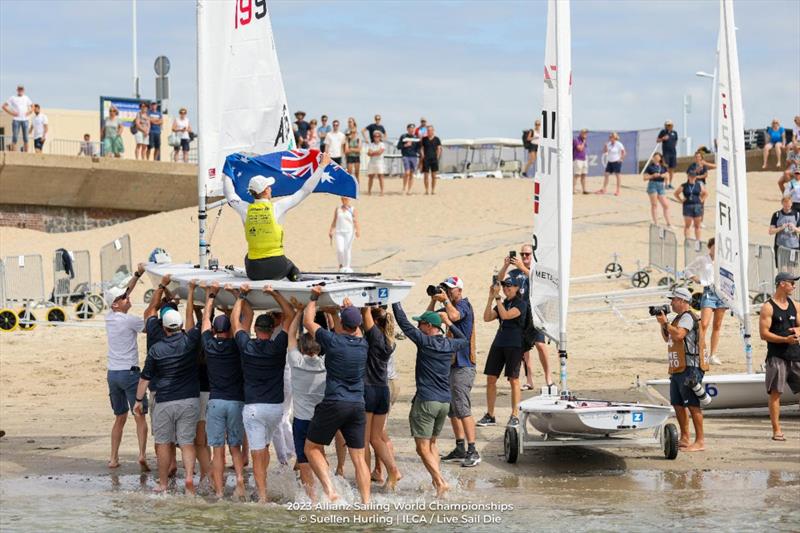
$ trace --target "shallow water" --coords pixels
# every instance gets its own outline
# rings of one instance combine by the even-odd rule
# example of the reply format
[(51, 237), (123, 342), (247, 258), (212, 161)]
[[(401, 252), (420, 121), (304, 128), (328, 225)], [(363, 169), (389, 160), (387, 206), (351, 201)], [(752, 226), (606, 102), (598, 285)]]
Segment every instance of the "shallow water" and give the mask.
[[(168, 496), (152, 494), (153, 478), (136, 475), (107, 475), (91, 477), (76, 475), (9, 477), (0, 480), (0, 526), (3, 531), (66, 531), (155, 530), (202, 531), (216, 530), (237, 531), (405, 531), (422, 527), (435, 531), (560, 531), (571, 530), (612, 531), (651, 531), (669, 529), (732, 531), (754, 530), (800, 531), (800, 473), (773, 471), (723, 471), (693, 470), (684, 472), (643, 470), (594, 472), (590, 475), (524, 476), (507, 475), (494, 479), (458, 479), (452, 469), (448, 473), (451, 493), (446, 501), (435, 500), (428, 487), (429, 477), (421, 470), (411, 469), (392, 496), (375, 488), (372, 510), (343, 509), (310, 511), (302, 508), (309, 505), (290, 471), (270, 472), (269, 493), (274, 502), (264, 506), (252, 503), (215, 502), (207, 496), (188, 498), (178, 490)], [(339, 479), (336, 483), (345, 505), (354, 506), (358, 495), (350, 484)], [(441, 505), (466, 505), (464, 509), (440, 509)], [(227, 495), (232, 491), (232, 476), (228, 477)], [(289, 509), (290, 502), (298, 502), (295, 509)]]

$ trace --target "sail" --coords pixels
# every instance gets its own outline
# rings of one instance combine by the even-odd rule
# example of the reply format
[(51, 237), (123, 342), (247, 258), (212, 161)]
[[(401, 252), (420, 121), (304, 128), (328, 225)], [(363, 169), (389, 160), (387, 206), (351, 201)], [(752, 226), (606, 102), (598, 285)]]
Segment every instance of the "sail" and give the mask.
[(197, 0), (198, 129), (200, 146), (198, 172), (198, 188), (200, 194), (210, 197), (222, 195), (222, 172), (226, 156), (236, 152), (252, 152), (260, 154), (294, 148), (294, 141), (283, 83), (276, 52), (268, 9), (265, 1), (243, 2), (236, 0)]
[(720, 0), (720, 19), (717, 98), (718, 104), (718, 125), (717, 138), (718, 148), (716, 157), (717, 171), (716, 193), (718, 219), (716, 223), (715, 288), (718, 295), (747, 328), (749, 313), (747, 257), (748, 243), (747, 181), (746, 176), (742, 97), (732, 0)]
[(566, 0), (548, 0), (548, 7), (544, 75), (543, 109), (541, 116), (542, 132), (539, 144), (538, 167), (534, 184), (534, 228), (533, 241), (534, 255), (531, 279), (531, 304), (534, 311), (534, 322), (543, 329), (547, 336), (558, 341), (560, 350), (566, 350), (567, 307), (569, 290), (572, 219), (572, 133), (570, 5)]

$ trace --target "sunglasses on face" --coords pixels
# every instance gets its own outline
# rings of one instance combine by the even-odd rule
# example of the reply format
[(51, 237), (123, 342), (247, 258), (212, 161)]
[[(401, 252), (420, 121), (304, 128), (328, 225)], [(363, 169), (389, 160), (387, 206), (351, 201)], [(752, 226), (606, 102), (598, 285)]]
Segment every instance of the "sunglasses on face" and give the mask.
[(532, 253), (526, 252), (520, 252), (520, 255), (523, 256), (527, 257), (528, 256), (532, 256)]

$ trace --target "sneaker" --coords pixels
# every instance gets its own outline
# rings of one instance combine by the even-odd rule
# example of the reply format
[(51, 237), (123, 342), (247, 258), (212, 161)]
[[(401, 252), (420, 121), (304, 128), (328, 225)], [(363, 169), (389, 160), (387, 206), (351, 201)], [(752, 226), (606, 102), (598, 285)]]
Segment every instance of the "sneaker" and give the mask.
[(491, 416), (487, 413), (476, 423), (476, 426), (481, 427), (492, 426), (496, 425), (496, 421), (495, 417)]
[(440, 461), (447, 462), (460, 462), (464, 460), (467, 456), (466, 450), (456, 447), (447, 455), (442, 457)]
[(465, 457), (462, 463), (462, 467), (474, 467), (481, 463), (481, 457), (477, 451), (473, 451), (471, 452), (467, 452)]
[(716, 356), (718, 355), (713, 355), (709, 358), (709, 362), (714, 365), (720, 365), (722, 364), (721, 360)]
[(507, 424), (507, 426), (519, 426), (519, 419), (517, 416), (511, 415)]

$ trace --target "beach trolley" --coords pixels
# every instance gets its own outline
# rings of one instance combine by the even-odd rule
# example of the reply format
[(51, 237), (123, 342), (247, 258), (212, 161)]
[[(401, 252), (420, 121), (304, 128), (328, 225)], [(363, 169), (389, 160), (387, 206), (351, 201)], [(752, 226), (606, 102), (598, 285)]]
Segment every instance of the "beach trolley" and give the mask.
[(749, 264), (748, 268), (749, 288), (752, 295), (751, 299), (753, 304), (762, 304), (768, 300), (770, 296), (776, 274), (775, 269), (775, 257), (773, 247), (768, 245), (762, 245), (749, 243)]
[(53, 262), (53, 293), (51, 299), (54, 304), (63, 308), (73, 308), (76, 317), (83, 320), (90, 319), (104, 309), (105, 303), (101, 295), (93, 291), (91, 279), (91, 265), (90, 254), (88, 250), (69, 251), (62, 248), (55, 251)]
[(439, 163), (439, 171), (438, 175), (439, 179), (459, 179), (467, 177), (469, 160), (474, 142), (468, 139), (447, 139), (442, 142), (442, 154)]
[(498, 178), (519, 176), (523, 164), (518, 160), (517, 149), (523, 150), (522, 142), (516, 139), (504, 138), (481, 138), (473, 142), (468, 169), (468, 177), (475, 178)]
[[(38, 254), (31, 255), (7, 256), (4, 261), (3, 275), (4, 295), (6, 305), (15, 307), (15, 312), (17, 316), (17, 326), (24, 331), (35, 329), (37, 317), (34, 313), (35, 308), (49, 307), (50, 303), (45, 300), (42, 256)], [(51, 321), (57, 321), (59, 314), (63, 315), (63, 311), (50, 306), (46, 314), (50, 316), (49, 311), (55, 310)], [(3, 321), (6, 327), (10, 327), (11, 322), (7, 319)], [(9, 331), (15, 328), (11, 328), (4, 331)]]
[(124, 287), (128, 282), (132, 273), (131, 245), (129, 235), (126, 234), (103, 246), (100, 251), (101, 277), (101, 287), (103, 291), (107, 290), (109, 287), (116, 286)]
[(18, 328), (18, 318), (16, 312), (9, 308), (8, 307), (5, 290), (5, 265), (4, 261), (0, 260), (0, 330), (4, 332), (9, 332)]
[(649, 267), (656, 269), (667, 275), (658, 279), (658, 286), (667, 287), (675, 283), (678, 275), (677, 258), (677, 238), (674, 232), (666, 228), (654, 224), (650, 224), (649, 229)]
[(671, 460), (677, 458), (679, 434), (676, 425), (666, 422), (675, 413), (671, 406), (586, 399), (560, 396), (557, 391), (550, 393), (555, 386), (542, 388), (541, 394), (520, 403), (520, 426), (506, 426), (504, 438), (504, 458), (509, 463), (516, 463), (519, 457), (527, 449), (568, 446), (597, 447), (658, 447), (662, 450), (664, 457)]

